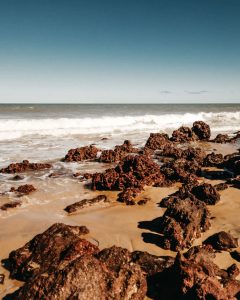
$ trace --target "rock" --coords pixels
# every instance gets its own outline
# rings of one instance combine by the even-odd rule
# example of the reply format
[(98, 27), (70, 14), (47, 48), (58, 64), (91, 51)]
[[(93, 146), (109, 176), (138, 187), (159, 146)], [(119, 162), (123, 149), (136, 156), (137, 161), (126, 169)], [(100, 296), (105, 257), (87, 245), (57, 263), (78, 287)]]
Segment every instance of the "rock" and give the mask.
[(151, 200), (148, 198), (144, 198), (140, 200), (136, 203), (139, 205), (144, 205)]
[(216, 233), (211, 236), (204, 241), (204, 244), (211, 245), (214, 249), (219, 250), (224, 250), (228, 251), (233, 248), (237, 248), (238, 246), (238, 239), (233, 237), (231, 234), (224, 231), (222, 231), (217, 233)]
[(23, 160), (23, 162), (21, 163), (13, 163), (8, 166), (8, 167), (0, 169), (0, 173), (19, 173), (29, 171), (33, 171), (45, 169), (51, 168), (51, 164), (45, 163), (31, 163), (27, 160)]
[(74, 149), (70, 149), (67, 154), (63, 160), (63, 161), (70, 162), (78, 162), (78, 161), (94, 159), (97, 157), (97, 153), (99, 152), (99, 149), (92, 145), (88, 146), (87, 146)]
[(240, 251), (236, 250), (235, 250), (230, 253), (233, 259), (238, 260), (236, 261), (240, 262)]
[(228, 135), (226, 134), (219, 134), (212, 140), (210, 141), (216, 143), (221, 143), (221, 144), (230, 142), (230, 139)]
[(228, 187), (229, 186), (225, 183), (220, 183), (218, 184), (217, 184), (213, 186), (217, 191), (221, 191), (227, 189)]
[(16, 174), (18, 175), (13, 176), (10, 180), (17, 181), (25, 179), (23, 178), (25, 177), (20, 175)]
[(115, 146), (114, 150), (103, 150), (99, 158), (100, 163), (101, 162), (105, 162), (107, 163), (120, 161), (122, 159), (128, 154), (130, 153), (134, 153), (138, 152), (138, 149), (133, 147), (130, 141), (129, 140), (125, 140), (123, 144)]
[(195, 133), (200, 140), (209, 140), (209, 139), (211, 135), (211, 131), (209, 125), (202, 121), (197, 121), (193, 123), (192, 131)]
[(147, 288), (146, 281), (142, 271), (138, 265), (123, 265), (117, 273), (108, 269), (107, 265), (94, 257), (85, 255), (75, 260), (71, 263), (52, 273), (40, 274), (28, 281), (19, 291), (15, 299), (76, 299), (87, 300), (91, 299), (96, 300), (105, 299), (128, 300), (126, 299), (143, 300), (145, 296)]
[(175, 142), (185, 143), (191, 141), (195, 140), (196, 138), (196, 136), (192, 130), (188, 127), (181, 126), (178, 130), (173, 131), (171, 140)]
[(0, 209), (5, 211), (9, 209), (17, 207), (22, 205), (22, 202), (20, 201), (14, 201), (6, 203), (1, 206), (0, 205)]
[(145, 185), (151, 185), (157, 182), (164, 181), (165, 177), (160, 171), (159, 165), (154, 162), (149, 156), (145, 155), (128, 155), (114, 168), (108, 169), (102, 173), (97, 173), (93, 174), (92, 181), (92, 190), (118, 190), (123, 192), (118, 196), (119, 201), (125, 202), (128, 204), (133, 204), (135, 196), (142, 191)]
[(178, 299), (216, 299), (220, 300), (235, 299), (240, 291), (240, 282), (234, 279), (224, 270), (222, 270), (212, 261), (213, 257), (211, 250), (200, 246), (191, 248), (185, 255), (178, 253), (174, 263), (170, 268), (163, 270), (161, 278), (160, 276), (158, 299), (171, 299), (169, 300)]
[(224, 157), (225, 161), (224, 160), (223, 167), (224, 167), (228, 169), (233, 172), (235, 176), (240, 174), (240, 157), (239, 153), (232, 153), (234, 154), (227, 155)]
[(170, 249), (176, 251), (182, 250), (185, 248), (189, 248), (194, 240), (200, 237), (201, 233), (209, 229), (210, 225), (210, 216), (209, 212), (204, 203), (199, 201), (188, 198), (184, 199), (176, 198), (172, 203), (167, 209), (162, 217), (160, 226), (160, 230), (163, 235), (163, 249)]
[(4, 274), (0, 274), (0, 284), (4, 284), (5, 276)]
[(145, 148), (148, 148), (154, 150), (163, 149), (167, 144), (171, 143), (167, 134), (161, 133), (151, 133), (150, 136), (147, 141), (145, 145)]
[(87, 227), (72, 226), (61, 224), (55, 224), (42, 234), (38, 235), (29, 242), (23, 247), (10, 254), (8, 264), (11, 276), (22, 275), (19, 277), (28, 281), (17, 291), (11, 295), (11, 299), (47, 299), (51, 300), (56, 299), (92, 299), (143, 300), (146, 294), (147, 288), (145, 273), (141, 268), (140, 264), (135, 263), (132, 257), (132, 253), (125, 249), (114, 246), (101, 251), (95, 246), (86, 240), (83, 240), (80, 236), (88, 232)]
[(235, 279), (240, 273), (240, 271), (235, 263), (231, 265), (227, 270), (227, 272), (229, 277)]
[(203, 165), (207, 167), (221, 167), (224, 161), (223, 155), (221, 154), (215, 154), (213, 151), (210, 155), (209, 153), (204, 160)]
[(41, 234), (37, 235), (29, 242), (24, 246), (10, 253), (6, 264), (9, 269), (11, 278), (15, 278), (19, 280), (26, 280), (47, 270), (58, 269), (60, 262), (69, 261), (69, 256), (77, 258), (83, 253), (84, 254), (88, 253), (90, 254), (98, 251), (98, 248), (94, 245), (87, 241), (82, 239), (81, 236), (89, 232), (85, 226), (71, 226), (60, 223), (56, 223)]
[(16, 188), (14, 187), (13, 186), (10, 190), (10, 192), (14, 192), (18, 194), (18, 196), (28, 195), (33, 192), (37, 190), (36, 189), (33, 185), (27, 184), (23, 185), (22, 185)]
[(197, 175), (200, 174), (201, 168), (199, 164), (194, 160), (195, 161), (189, 161), (183, 158), (182, 159), (178, 159), (166, 164), (162, 165), (161, 167), (161, 171), (165, 176), (168, 180), (174, 181), (189, 182), (193, 182), (197, 181)]
[(195, 186), (191, 189), (191, 193), (197, 198), (205, 203), (209, 205), (215, 205), (220, 199), (220, 195), (216, 189), (210, 184), (206, 183), (203, 184)]
[(77, 211), (82, 209), (88, 207), (98, 204), (100, 204), (110, 202), (106, 199), (108, 198), (104, 195), (98, 195), (97, 197), (90, 199), (84, 199), (68, 206), (64, 209), (66, 212), (71, 213), (77, 212)]

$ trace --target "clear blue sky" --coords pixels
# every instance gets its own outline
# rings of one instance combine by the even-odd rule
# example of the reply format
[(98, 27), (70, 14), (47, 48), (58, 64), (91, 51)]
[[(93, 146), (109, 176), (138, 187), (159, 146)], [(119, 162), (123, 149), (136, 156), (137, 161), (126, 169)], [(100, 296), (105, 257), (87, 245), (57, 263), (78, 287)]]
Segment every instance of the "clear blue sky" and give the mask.
[(195, 102), (204, 101), (219, 102), (238, 102), (240, 98), (240, 0), (94, 0), (0, 0), (0, 102), (129, 102)]

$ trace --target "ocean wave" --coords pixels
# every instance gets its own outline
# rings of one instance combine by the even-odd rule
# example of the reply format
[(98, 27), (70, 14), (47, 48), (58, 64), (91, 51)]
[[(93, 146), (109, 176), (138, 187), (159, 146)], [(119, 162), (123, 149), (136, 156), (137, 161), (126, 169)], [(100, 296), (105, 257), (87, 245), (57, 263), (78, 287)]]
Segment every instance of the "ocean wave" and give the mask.
[(190, 126), (194, 121), (199, 120), (207, 122), (215, 132), (221, 131), (225, 132), (239, 130), (240, 111), (235, 112), (222, 112), (214, 113), (210, 112), (188, 113), (181, 114), (175, 113), (171, 114), (151, 115), (148, 114), (140, 116), (105, 116), (89, 118), (53, 118), (31, 119), (4, 119), (0, 120), (0, 140), (8, 140), (17, 139), (26, 136), (36, 135), (49, 136), (63, 136), (79, 134), (109, 134), (129, 132), (167, 131), (169, 130), (176, 129), (183, 125)]

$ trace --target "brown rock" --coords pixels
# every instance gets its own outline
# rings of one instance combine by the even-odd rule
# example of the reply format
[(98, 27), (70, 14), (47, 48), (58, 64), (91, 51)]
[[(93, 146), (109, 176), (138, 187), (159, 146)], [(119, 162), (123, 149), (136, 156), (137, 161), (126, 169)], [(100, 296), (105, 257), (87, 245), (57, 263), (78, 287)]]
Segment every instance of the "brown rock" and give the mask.
[(17, 207), (22, 205), (22, 202), (20, 201), (14, 201), (6, 203), (1, 206), (0, 205), (0, 209), (5, 211), (9, 209)]
[(95, 159), (99, 150), (99, 149), (92, 145), (88, 146), (87, 146), (74, 149), (70, 149), (67, 154), (63, 160), (67, 162), (71, 162), (76, 161), (76, 162), (84, 160)]
[(222, 154), (217, 154), (213, 152), (210, 154), (208, 154), (204, 160), (204, 166), (211, 167), (221, 167), (222, 163), (223, 165), (224, 159)]
[(27, 160), (23, 160), (23, 162), (21, 163), (13, 163), (8, 166), (8, 167), (0, 169), (0, 173), (17, 173), (29, 171), (33, 171), (45, 169), (51, 168), (51, 164), (45, 163), (31, 163)]
[(106, 199), (108, 198), (104, 195), (98, 195), (97, 197), (90, 199), (84, 199), (68, 206), (64, 209), (66, 212), (71, 213), (77, 212), (79, 210), (83, 209), (83, 208), (92, 206), (98, 204), (110, 202)]
[(4, 284), (5, 276), (4, 274), (0, 274), (0, 284)]
[(36, 189), (33, 185), (27, 184), (23, 185), (22, 185), (16, 188), (14, 187), (13, 186), (10, 190), (10, 192), (14, 192), (18, 194), (19, 196), (28, 195), (33, 192), (37, 190)]
[(193, 123), (192, 131), (195, 133), (200, 140), (209, 140), (209, 139), (211, 135), (211, 133), (209, 125), (202, 121), (197, 121)]
[(151, 133), (150, 136), (147, 141), (145, 145), (145, 148), (148, 148), (153, 150), (162, 149), (168, 144), (170, 143), (169, 136), (167, 134), (161, 133)]
[(233, 248), (237, 248), (238, 246), (238, 239), (233, 237), (231, 234), (224, 231), (223, 231), (216, 233), (211, 236), (204, 241), (204, 244), (211, 245), (214, 249), (219, 250), (224, 250), (228, 251), (232, 249)]
[(191, 189), (191, 193), (197, 198), (205, 203), (209, 205), (215, 205), (220, 199), (220, 195), (216, 189), (210, 184), (206, 183), (203, 184), (195, 186)]
[(230, 142), (230, 139), (228, 135), (226, 134), (219, 134), (212, 140), (210, 141), (216, 143), (221, 143), (221, 144)]
[(178, 130), (173, 131), (171, 140), (175, 142), (185, 143), (191, 141), (195, 140), (196, 138), (196, 136), (192, 130), (188, 127), (181, 126)]

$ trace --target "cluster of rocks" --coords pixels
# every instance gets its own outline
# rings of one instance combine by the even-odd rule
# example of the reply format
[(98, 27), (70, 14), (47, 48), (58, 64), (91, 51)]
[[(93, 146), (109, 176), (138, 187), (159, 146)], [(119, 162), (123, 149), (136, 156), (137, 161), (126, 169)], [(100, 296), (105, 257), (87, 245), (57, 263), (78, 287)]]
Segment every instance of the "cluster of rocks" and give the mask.
[(13, 173), (17, 173), (29, 171), (33, 171), (45, 169), (51, 168), (51, 164), (45, 163), (31, 163), (27, 160), (24, 160), (20, 163), (13, 163), (8, 166), (8, 167), (0, 169), (0, 173), (9, 173), (9, 174)]
[(225, 143), (233, 143), (237, 142), (240, 138), (240, 132), (238, 132), (232, 137), (231, 137), (227, 134), (219, 134), (212, 140), (211, 141), (211, 142), (224, 144)]
[(220, 269), (213, 261), (215, 255), (210, 245), (197, 246), (190, 249), (184, 254), (178, 253), (176, 257), (152, 255), (146, 252), (138, 251), (131, 252), (126, 249), (114, 246), (100, 250), (97, 246), (82, 237), (90, 232), (85, 226), (72, 226), (59, 223), (55, 223), (43, 233), (37, 235), (24, 246), (10, 253), (8, 259), (4, 260), (3, 264), (10, 272), (11, 277), (25, 282), (23, 286), (12, 294), (7, 296), (13, 299), (92, 299), (143, 300), (147, 296), (153, 299), (220, 299), (225, 300), (240, 296), (240, 283), (236, 278), (240, 272), (235, 263), (226, 270)]

